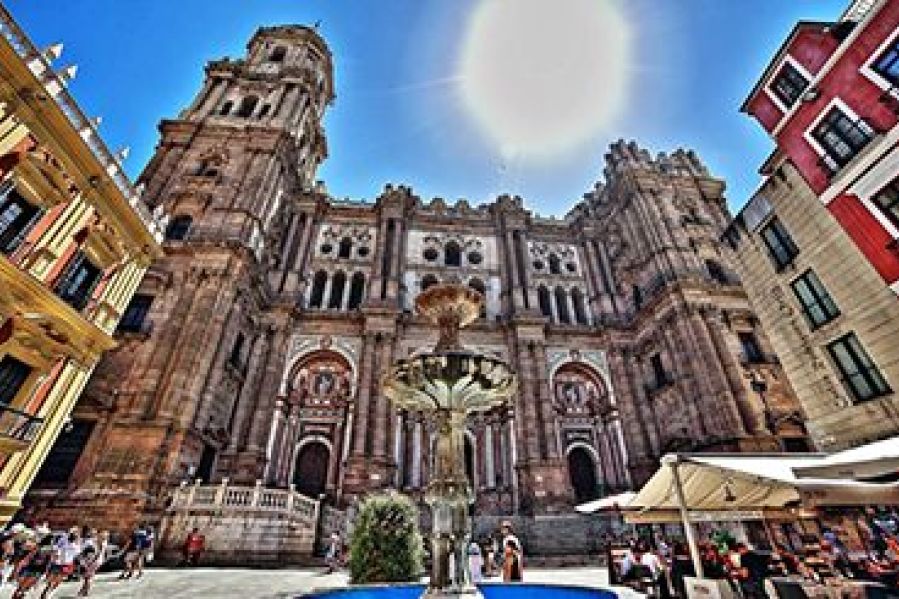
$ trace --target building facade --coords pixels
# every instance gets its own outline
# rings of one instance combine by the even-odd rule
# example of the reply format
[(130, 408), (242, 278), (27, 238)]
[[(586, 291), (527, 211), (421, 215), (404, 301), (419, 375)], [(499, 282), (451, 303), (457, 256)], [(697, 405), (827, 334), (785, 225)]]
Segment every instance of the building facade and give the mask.
[(50, 65), (62, 49), (58, 46), (39, 52), (4, 8), (0, 7), (0, 262), (0, 522), (5, 522), (20, 509), (21, 501), (59, 433), (68, 426), (69, 415), (100, 355), (116, 346), (112, 334), (151, 261), (161, 255), (162, 229), (122, 172), (121, 166), (100, 140), (95, 129), (65, 88), (74, 71), (70, 68), (57, 74)]
[(899, 276), (897, 179), (899, 170), (897, 113), (899, 108), (899, 1), (853, 2), (840, 20), (831, 23), (801, 22), (794, 29), (742, 107), (762, 124), (778, 147), (761, 168), (764, 182), (734, 221), (726, 236), (744, 283), (808, 417), (809, 431), (820, 449), (840, 449), (899, 433), (899, 404), (891, 386), (899, 375), (899, 347), (894, 341), (899, 328), (896, 280)]
[(570, 511), (574, 503), (642, 483), (657, 467), (659, 456), (670, 450), (733, 450), (808, 449), (803, 415), (719, 240), (728, 221), (722, 184), (691, 151), (653, 156), (633, 143), (616, 142), (607, 153), (603, 179), (562, 219), (539, 217), (524, 208), (521, 198), (504, 195), (482, 205), (421, 199), (406, 185), (387, 185), (373, 202), (336, 201), (313, 177), (327, 150), (321, 119), (334, 96), (330, 50), (315, 30), (300, 26), (261, 28), (249, 42), (246, 58), (208, 63), (204, 88), (179, 118), (162, 122), (160, 145), (142, 177), (149, 203), (171, 214), (162, 258), (153, 264), (133, 301), (145, 317), (120, 328), (119, 347), (98, 368), (74, 417), (74, 434), (61, 438), (29, 503), (45, 518), (62, 521), (76, 509), (85, 517), (123, 528), (139, 518), (159, 518), (173, 487), (188, 480), (289, 487), (345, 505), (367, 492), (394, 487), (420, 498), (428, 481), (434, 437), (419, 414), (396, 411), (381, 393), (380, 378), (390, 361), (433, 346), (438, 332), (412, 309), (415, 294), (437, 282), (457, 281), (480, 291), (486, 299), (483, 317), (462, 333), (463, 344), (508, 359), (522, 382), (512, 408), (471, 417), (467, 438), (467, 469), (477, 493), (477, 517), (552, 515)]

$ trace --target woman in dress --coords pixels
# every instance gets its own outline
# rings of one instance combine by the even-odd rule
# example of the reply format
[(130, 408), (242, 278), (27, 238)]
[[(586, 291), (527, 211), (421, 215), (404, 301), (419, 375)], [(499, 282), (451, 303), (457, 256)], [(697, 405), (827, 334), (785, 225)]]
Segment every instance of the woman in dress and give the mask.
[(520, 553), (518, 546), (511, 538), (506, 541), (504, 552), (505, 556), (503, 571), (503, 578), (504, 582), (520, 582), (522, 579)]

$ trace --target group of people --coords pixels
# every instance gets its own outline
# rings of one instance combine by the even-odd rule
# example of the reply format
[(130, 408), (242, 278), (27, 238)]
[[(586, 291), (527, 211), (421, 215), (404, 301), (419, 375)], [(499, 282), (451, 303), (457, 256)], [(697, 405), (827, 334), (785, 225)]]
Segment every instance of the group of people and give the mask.
[[(66, 580), (79, 577), (82, 583), (78, 595), (84, 597), (89, 595), (94, 578), (102, 565), (115, 556), (108, 531), (101, 531), (88, 527), (73, 527), (66, 531), (53, 531), (45, 524), (30, 528), (22, 523), (14, 523), (0, 534), (0, 590), (9, 585), (14, 585), (13, 599), (21, 599), (44, 583), (40, 595), (41, 599), (47, 598)], [(127, 579), (142, 575), (144, 565), (151, 557), (153, 542), (153, 531), (151, 527), (139, 526), (133, 532), (120, 553), (124, 558), (125, 567), (119, 579)]]
[[(898, 590), (897, 577), (899, 570), (899, 545), (896, 535), (875, 526), (867, 542), (868, 550), (851, 555), (839, 535), (825, 526), (820, 535), (804, 534), (799, 541), (801, 548), (794, 550), (782, 543), (776, 543), (773, 547), (755, 548), (746, 543), (731, 539), (722, 544), (710, 540), (697, 544), (698, 554), (705, 579), (726, 580), (734, 593), (747, 599), (761, 599), (767, 597), (766, 584), (784, 584), (777, 581), (802, 581), (806, 584), (820, 584), (826, 582), (862, 581), (880, 583), (888, 589)], [(644, 590), (650, 585), (655, 596), (666, 599), (672, 596), (686, 597), (684, 577), (696, 575), (693, 559), (685, 542), (670, 542), (658, 536), (651, 543), (646, 540), (631, 540), (616, 568), (617, 581), (637, 586)]]
[(472, 582), (477, 583), (481, 581), (484, 576), (490, 578), (495, 576), (497, 570), (501, 571), (503, 582), (520, 582), (523, 578), (523, 550), (521, 542), (518, 537), (514, 534), (511, 521), (504, 521), (501, 526), (499, 535), (492, 535), (479, 543), (474, 540), (470, 543), (468, 551), (468, 564)]

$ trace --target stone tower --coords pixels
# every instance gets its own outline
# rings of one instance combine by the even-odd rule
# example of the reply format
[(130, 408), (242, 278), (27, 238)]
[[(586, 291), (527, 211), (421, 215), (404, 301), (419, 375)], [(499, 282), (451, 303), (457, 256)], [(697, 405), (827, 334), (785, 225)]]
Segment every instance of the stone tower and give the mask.
[(165, 257), (154, 264), (131, 308), (144, 313), (120, 329), (120, 347), (94, 374), (84, 402), (77, 409), (73, 445), (84, 444), (83, 456), (66, 484), (73, 492), (59, 499), (56, 505), (84, 501), (96, 508), (89, 496), (113, 496), (121, 501), (113, 510), (122, 521), (158, 512), (169, 488), (188, 478), (210, 479), (216, 469), (251, 481), (261, 477), (273, 406), (253, 403), (275, 397), (278, 373), (264, 366), (283, 351), (290, 310), (271, 310), (277, 291), (298, 284), (297, 276), (290, 280), (283, 253), (304, 219), (296, 200), (303, 190), (312, 190), (316, 171), (327, 152), (321, 117), (334, 95), (330, 50), (314, 30), (300, 25), (259, 29), (249, 42), (245, 58), (211, 61), (206, 67), (205, 83), (191, 105), (176, 118), (160, 123), (161, 141), (140, 179), (150, 206), (163, 206), (170, 219), (164, 245)]

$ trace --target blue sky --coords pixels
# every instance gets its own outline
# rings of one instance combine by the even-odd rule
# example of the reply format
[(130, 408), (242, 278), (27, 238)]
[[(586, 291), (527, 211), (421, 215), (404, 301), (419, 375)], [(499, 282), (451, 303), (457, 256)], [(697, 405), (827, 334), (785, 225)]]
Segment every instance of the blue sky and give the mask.
[(77, 63), (80, 71), (71, 88), (88, 114), (103, 116), (101, 131), (110, 147), (131, 146), (128, 171), (135, 177), (145, 165), (158, 139), (156, 127), (161, 118), (176, 116), (200, 87), (205, 61), (224, 56), (240, 56), (250, 35), (260, 25), (322, 22), (321, 29), (335, 56), (337, 99), (325, 120), (331, 155), (318, 173), (335, 196), (373, 199), (387, 182), (410, 184), (423, 198), (438, 196), (480, 203), (503, 191), (520, 194), (527, 206), (544, 215), (562, 215), (601, 175), (604, 151), (617, 138), (634, 139), (653, 152), (694, 147), (716, 175), (727, 179), (731, 209), (739, 208), (758, 183), (757, 167), (773, 147), (763, 131), (737, 108), (796, 20), (836, 20), (849, 0), (596, 0), (618, 3), (632, 29), (633, 48), (626, 108), (587, 142), (552, 159), (505, 158), (458, 96), (458, 65), (464, 33), (479, 0), (280, 0), (155, 1), (89, 0), (6, 0), (9, 9), (39, 46), (64, 41), (62, 64)]

